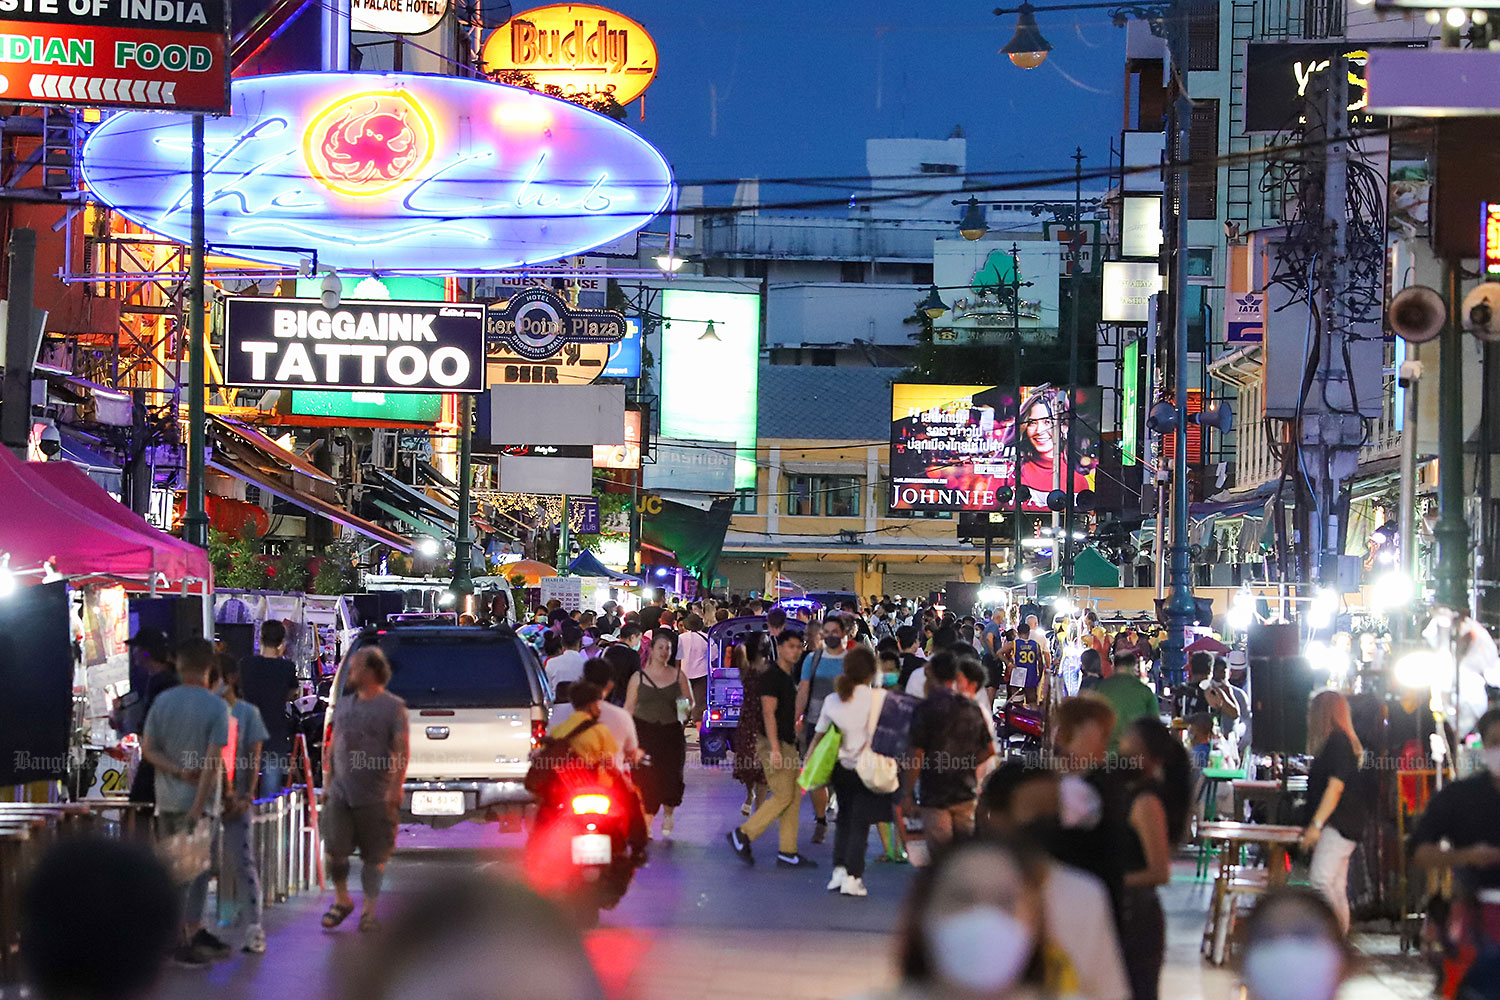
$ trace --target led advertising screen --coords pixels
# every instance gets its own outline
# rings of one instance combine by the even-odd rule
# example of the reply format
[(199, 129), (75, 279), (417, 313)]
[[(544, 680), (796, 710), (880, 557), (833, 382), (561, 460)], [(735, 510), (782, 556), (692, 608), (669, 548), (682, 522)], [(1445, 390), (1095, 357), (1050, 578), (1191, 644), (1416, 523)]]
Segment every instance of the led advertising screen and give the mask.
[[(1002, 488), (1015, 485), (1018, 452), (1023, 510), (1047, 510), (1046, 498), (1052, 489), (1093, 490), (1097, 464), (1102, 390), (1093, 386), (1067, 390), (1048, 386), (1021, 388), (1019, 395), (1014, 387), (908, 384), (893, 385), (889, 505), (892, 511), (986, 511), (1006, 508), (997, 495)], [(1066, 442), (1071, 434), (1075, 451), (1072, 483), (1063, 480)]]
[(665, 438), (735, 442), (737, 452), (733, 487), (741, 490), (756, 486), (755, 458), (761, 298), (756, 294), (669, 289), (662, 292), (662, 355), (660, 435)]

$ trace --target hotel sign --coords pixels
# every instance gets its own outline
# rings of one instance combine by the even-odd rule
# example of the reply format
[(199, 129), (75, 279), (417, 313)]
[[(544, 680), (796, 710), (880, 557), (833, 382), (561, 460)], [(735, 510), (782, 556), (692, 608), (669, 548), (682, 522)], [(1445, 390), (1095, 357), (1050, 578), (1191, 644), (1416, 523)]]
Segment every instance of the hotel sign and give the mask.
[(329, 311), (316, 300), (269, 298), (229, 298), (224, 312), (225, 382), (229, 386), (405, 392), (479, 393), (484, 389), (483, 306), (428, 302), (351, 301)]
[(522, 12), (494, 31), (483, 45), (480, 56), (482, 66), (491, 73), (523, 73), (532, 77), (540, 88), (556, 87), (564, 96), (607, 95), (623, 106), (643, 94), (656, 75), (658, 59), (655, 43), (640, 24), (614, 11), (599, 7), (574, 4), (554, 4)]
[(0, 0), (0, 99), (13, 103), (213, 111), (224, 111), (229, 104), (229, 68), (227, 58), (227, 3), (223, 0)]
[(351, 28), (356, 31), (366, 31), (402, 35), (417, 35), (426, 33), (436, 27), (448, 11), (448, 0), (350, 0)]

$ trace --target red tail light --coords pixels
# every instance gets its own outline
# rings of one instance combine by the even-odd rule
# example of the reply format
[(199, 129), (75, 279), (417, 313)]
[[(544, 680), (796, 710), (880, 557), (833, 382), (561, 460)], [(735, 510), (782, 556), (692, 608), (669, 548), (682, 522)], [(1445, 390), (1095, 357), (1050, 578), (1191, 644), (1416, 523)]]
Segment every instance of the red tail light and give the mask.
[(575, 795), (572, 800), (572, 810), (575, 815), (603, 815), (609, 813), (611, 803), (606, 795), (595, 793)]
[(545, 719), (533, 719), (531, 730), (531, 745), (533, 750), (540, 746), (542, 741), (547, 735), (548, 727)]

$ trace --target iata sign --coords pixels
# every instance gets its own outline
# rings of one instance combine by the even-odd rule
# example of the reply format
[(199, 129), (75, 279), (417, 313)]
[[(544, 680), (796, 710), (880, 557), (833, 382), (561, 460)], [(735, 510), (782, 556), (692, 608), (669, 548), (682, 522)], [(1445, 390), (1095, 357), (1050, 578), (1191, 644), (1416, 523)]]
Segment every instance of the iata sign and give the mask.
[[(582, 107), (525, 89), (463, 78), (397, 73), (297, 73), (234, 80), (231, 115), (206, 120), (205, 233), (211, 252), (284, 265), (383, 275), (477, 273), (559, 260), (637, 231), (668, 205), (673, 187), (671, 171), (661, 154), (630, 128)], [(191, 146), (191, 116), (128, 114), (112, 116), (94, 129), (83, 147), (82, 173), (91, 194), (142, 227), (182, 243), (191, 240), (191, 179), (183, 167)]]
[(0, 0), (0, 100), (19, 103), (220, 111), (228, 107), (227, 6), (224, 0)]
[(522, 73), (531, 76), (539, 87), (556, 87), (563, 95), (607, 95), (623, 106), (643, 94), (657, 72), (657, 50), (653, 40), (640, 24), (614, 11), (599, 7), (574, 4), (554, 4), (516, 14), (492, 33), (481, 48), (481, 65), (491, 73)]

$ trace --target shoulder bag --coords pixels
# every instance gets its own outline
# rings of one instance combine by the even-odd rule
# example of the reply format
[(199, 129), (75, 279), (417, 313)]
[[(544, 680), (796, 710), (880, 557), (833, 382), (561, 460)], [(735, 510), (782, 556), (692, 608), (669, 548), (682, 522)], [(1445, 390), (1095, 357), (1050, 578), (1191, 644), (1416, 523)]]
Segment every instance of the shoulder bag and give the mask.
[(867, 737), (865, 745), (856, 757), (855, 772), (869, 790), (877, 794), (890, 794), (899, 787), (899, 772), (895, 758), (875, 753), (871, 746), (887, 691), (874, 689), (871, 700), (871, 708), (867, 722)]

